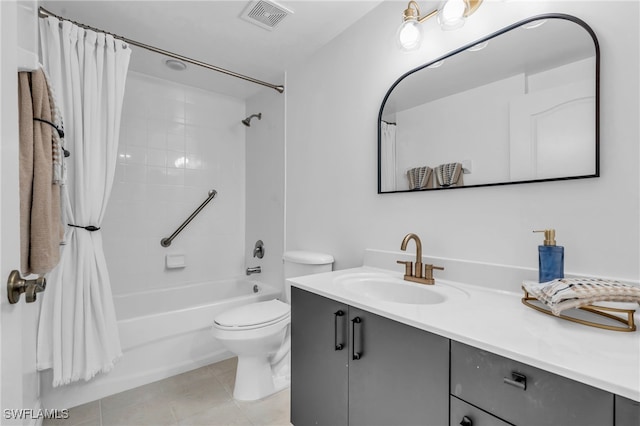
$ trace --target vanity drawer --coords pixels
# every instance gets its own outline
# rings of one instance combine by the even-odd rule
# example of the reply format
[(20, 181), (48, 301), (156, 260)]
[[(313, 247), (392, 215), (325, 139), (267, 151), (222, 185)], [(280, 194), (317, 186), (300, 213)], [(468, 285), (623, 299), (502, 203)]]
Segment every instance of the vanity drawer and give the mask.
[(602, 426), (613, 425), (614, 399), (612, 394), (590, 386), (467, 345), (451, 341), (451, 363), (450, 388), (453, 395), (518, 426), (536, 426), (551, 425)]
[(617, 395), (615, 397), (615, 426), (621, 426), (640, 425), (640, 403)]
[(455, 397), (451, 396), (450, 399), (450, 426), (511, 426), (511, 425), (486, 412), (475, 407)]

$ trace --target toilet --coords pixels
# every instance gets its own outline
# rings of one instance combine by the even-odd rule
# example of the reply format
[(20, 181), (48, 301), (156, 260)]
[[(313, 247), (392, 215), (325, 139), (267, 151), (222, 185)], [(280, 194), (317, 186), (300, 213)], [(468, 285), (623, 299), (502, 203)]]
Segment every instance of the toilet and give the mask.
[(272, 300), (247, 304), (224, 312), (215, 317), (212, 334), (231, 352), (238, 356), (238, 362), (233, 395), (235, 399), (249, 401), (263, 398), (288, 386), (290, 366), (290, 335), (289, 331), (290, 317), (290, 286), (285, 279), (289, 278), (331, 271), (334, 260), (332, 256), (327, 254), (307, 251), (288, 251), (283, 254), (285, 283), (284, 301)]

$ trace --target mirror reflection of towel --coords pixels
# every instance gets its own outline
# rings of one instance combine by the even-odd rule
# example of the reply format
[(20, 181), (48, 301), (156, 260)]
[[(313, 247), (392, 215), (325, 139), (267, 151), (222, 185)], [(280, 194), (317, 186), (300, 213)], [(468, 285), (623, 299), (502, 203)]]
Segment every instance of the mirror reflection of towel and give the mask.
[(429, 167), (424, 166), (422, 167), (417, 167), (407, 170), (407, 177), (409, 181), (409, 189), (413, 190), (417, 190), (431, 187), (434, 185), (432, 184), (433, 170)]
[(439, 187), (447, 187), (462, 186), (464, 185), (463, 181), (462, 164), (460, 163), (446, 163), (440, 165), (436, 167), (436, 174), (437, 182)]

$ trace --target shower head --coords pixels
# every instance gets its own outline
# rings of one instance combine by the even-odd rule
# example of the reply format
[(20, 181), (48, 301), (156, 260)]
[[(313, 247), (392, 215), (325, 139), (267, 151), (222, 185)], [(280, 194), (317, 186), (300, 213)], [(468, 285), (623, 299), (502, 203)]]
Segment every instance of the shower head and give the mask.
[(260, 121), (262, 114), (260, 113), (256, 114), (254, 114), (250, 116), (243, 120), (242, 119), (242, 124), (243, 124), (248, 127), (250, 127), (250, 123), (253, 117), (257, 117)]

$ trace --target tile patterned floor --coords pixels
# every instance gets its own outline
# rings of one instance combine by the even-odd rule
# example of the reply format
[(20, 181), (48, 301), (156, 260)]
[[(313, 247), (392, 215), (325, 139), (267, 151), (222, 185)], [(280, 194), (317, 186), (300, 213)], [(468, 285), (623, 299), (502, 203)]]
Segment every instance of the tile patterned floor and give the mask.
[(256, 426), (261, 425), (290, 426), (289, 412), (290, 394), (288, 389), (282, 391), (261, 400), (249, 402), (235, 401), (232, 396), (237, 358), (233, 358), (117, 394), (70, 409), (68, 420), (46, 420), (42, 426), (140, 426), (185, 425), (228, 426), (237, 425)]

